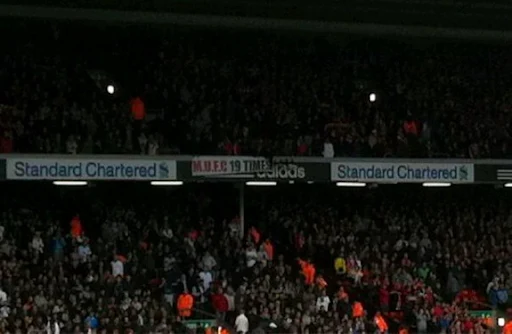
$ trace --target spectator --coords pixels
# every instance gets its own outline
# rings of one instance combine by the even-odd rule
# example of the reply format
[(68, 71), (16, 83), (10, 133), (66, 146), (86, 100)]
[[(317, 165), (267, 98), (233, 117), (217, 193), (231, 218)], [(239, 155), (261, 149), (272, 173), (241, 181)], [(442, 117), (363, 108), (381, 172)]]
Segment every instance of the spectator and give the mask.
[(124, 265), (120, 258), (116, 255), (111, 262), (111, 273), (113, 277), (123, 277), (124, 275)]
[[(393, 41), (351, 42), (341, 49), (335, 40), (317, 43), (311, 38), (298, 43), (297, 37), (288, 35), (260, 36), (246, 40), (244, 31), (228, 35), (210, 31), (180, 33), (180, 38), (163, 39), (157, 26), (146, 34), (127, 27), (110, 28), (107, 32), (62, 22), (51, 26), (41, 22), (13, 22), (14, 33), (8, 37), (11, 48), (2, 51), (2, 93), (0, 97), (0, 150), (4, 152), (89, 154), (93, 153), (190, 154), (332, 156), (494, 158), (510, 158), (510, 98), (507, 71), (507, 47), (486, 45), (445, 45), (434, 43), (425, 47), (420, 58), (414, 45), (399, 44)], [(129, 100), (119, 89), (112, 95), (106, 93), (105, 82), (118, 81), (130, 91), (139, 93), (125, 105), (119, 101)], [(133, 52), (133, 39), (146, 40), (143, 53)], [(235, 53), (226, 53), (234, 39), (240, 45)], [(375, 89), (380, 90), (377, 98), (369, 104), (368, 96)], [(70, 70), (63, 64), (76, 63), (77, 70)], [(101, 72), (86, 70), (102, 66)]]
[(237, 334), (247, 334), (249, 331), (249, 321), (245, 314), (244, 310), (241, 310), (235, 321), (235, 327)]
[[(7, 213), (0, 216), (5, 238), (0, 244), (1, 287), (5, 297), (0, 319), (1, 328), (14, 328), (17, 320), (33, 314), (32, 324), (21, 322), (20, 328), (25, 332), (36, 328), (44, 331), (47, 323), (57, 324), (62, 332), (85, 331), (89, 328), (156, 331), (165, 328), (180, 332), (176, 297), (189, 290), (194, 300), (193, 317), (217, 318), (226, 327), (245, 332), (276, 325), (278, 330), (325, 332), (365, 330), (371, 332), (376, 329), (375, 315), (380, 312), (390, 332), (399, 332), (399, 326), (407, 326), (419, 332), (439, 333), (443, 330), (475, 330), (485, 325), (467, 313), (483, 303), (507, 299), (486, 294), (487, 283), (497, 278), (495, 289), (502, 290), (510, 275), (500, 267), (494, 253), (480, 253), (479, 249), (498, 236), (492, 229), (505, 227), (509, 217), (509, 210), (499, 210), (507, 200), (493, 189), (447, 189), (446, 200), (439, 204), (438, 193), (420, 190), (403, 195), (387, 188), (344, 192), (310, 188), (306, 190), (285, 188), (269, 192), (247, 191), (246, 226), (249, 233), (242, 241), (238, 233), (231, 234), (227, 222), (236, 219), (226, 204), (229, 196), (216, 196), (219, 187), (206, 185), (203, 196), (196, 196), (197, 190), (185, 188), (163, 195), (132, 184), (133, 191), (149, 200), (155, 210), (142, 203), (134, 203), (129, 191), (113, 199), (102, 184), (71, 196), (61, 196), (67, 189), (38, 190), (31, 185), (7, 185), (0, 205)], [(48, 202), (81, 214), (80, 217), (96, 217), (94, 222), (85, 218), (80, 221), (89, 234), (80, 240), (59, 233), (59, 226), (66, 226), (69, 215), (61, 215)], [(312, 285), (301, 277), (301, 268), (296, 259), (300, 254), (316, 267)], [(21, 222), (38, 231), (43, 243), (53, 245), (37, 250), (23, 251), (38, 233), (16, 228)], [(445, 261), (446, 254), (463, 254), (472, 271), (459, 269), (454, 257), (453, 263)], [(472, 230), (460, 228), (474, 220), (483, 222), (481, 237), (474, 239)], [(261, 245), (273, 244), (274, 260), (260, 258)], [(20, 200), (28, 187), (40, 201), (28, 204)], [(238, 310), (247, 310), (248, 330), (240, 325)], [(247, 266), (247, 251), (256, 253), (252, 266)], [(171, 222), (171, 216), (174, 222), (171, 239), (164, 234)], [(345, 260), (346, 270), (335, 271), (340, 259)], [(222, 213), (219, 222), (205, 212)], [(458, 234), (453, 233), (454, 244), (445, 241), (457, 227)], [(200, 206), (206, 215), (191, 216)], [(460, 287), (447, 289), (453, 278)], [(421, 251), (421, 245), (427, 245), (431, 244), (426, 252)], [(475, 246), (469, 246), (465, 240), (474, 240)], [(484, 270), (484, 263), (490, 264), (489, 271)], [(55, 255), (56, 244), (62, 253)], [(107, 258), (117, 253), (111, 263)], [(252, 242), (258, 242), (258, 252)], [(485, 217), (494, 217), (487, 223)]]
[(330, 298), (327, 296), (325, 290), (323, 290), (321, 294), (322, 295), (318, 297), (316, 303), (316, 307), (317, 311), (321, 311), (325, 312), (329, 311), (329, 306), (331, 302)]
[(324, 144), (323, 156), (326, 158), (333, 158), (334, 156), (334, 149), (333, 145), (330, 141), (329, 138), (327, 138)]
[(43, 253), (44, 245), (40, 232), (36, 232), (32, 240), (31, 245), (32, 248), (36, 254), (41, 254)]
[(223, 322), (225, 321), (226, 313), (229, 309), (229, 306), (228, 301), (226, 297), (223, 293), (223, 289), (220, 287), (218, 287), (216, 292), (213, 293), (211, 299), (212, 297), (212, 303), (214, 308), (216, 312), (216, 317), (219, 321)]

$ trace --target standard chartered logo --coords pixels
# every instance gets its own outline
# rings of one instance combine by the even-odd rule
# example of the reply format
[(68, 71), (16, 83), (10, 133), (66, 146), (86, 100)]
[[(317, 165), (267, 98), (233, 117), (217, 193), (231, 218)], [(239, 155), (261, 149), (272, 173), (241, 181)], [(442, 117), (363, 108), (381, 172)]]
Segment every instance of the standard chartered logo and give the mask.
[(93, 160), (77, 161), (69, 160), (51, 161), (40, 159), (28, 159), (15, 161), (10, 164), (8, 174), (10, 177), (22, 179), (129, 179), (149, 179), (153, 180), (160, 179), (169, 179), (175, 176), (173, 170), (168, 162), (117, 160)]
[(464, 165), (463, 165), (459, 167), (459, 172), (458, 179), (461, 180), (468, 180), (469, 178), (469, 174), (466, 166)]
[(379, 164), (363, 163), (355, 164), (339, 164), (337, 168), (337, 178), (341, 180), (362, 180), (395, 181), (400, 180), (417, 182), (430, 181), (464, 181), (469, 180), (471, 176), (469, 169), (466, 165), (432, 164), (403, 164), (383, 163)]
[(169, 174), (170, 172), (168, 164), (164, 162), (161, 162), (158, 166), (159, 177), (162, 179), (166, 179), (169, 178)]

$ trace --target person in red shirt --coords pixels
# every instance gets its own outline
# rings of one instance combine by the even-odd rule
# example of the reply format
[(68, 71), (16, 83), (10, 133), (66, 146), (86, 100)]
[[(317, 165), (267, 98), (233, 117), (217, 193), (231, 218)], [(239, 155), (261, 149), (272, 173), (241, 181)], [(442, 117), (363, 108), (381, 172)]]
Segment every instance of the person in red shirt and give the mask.
[(219, 288), (217, 292), (217, 293), (212, 294), (211, 298), (212, 304), (216, 312), (217, 318), (222, 321), (224, 321), (226, 313), (229, 309), (229, 306), (228, 301), (226, 297), (223, 292), (222, 288)]
[(135, 121), (143, 121), (146, 115), (145, 105), (141, 98), (137, 96), (130, 101), (130, 105), (132, 116)]
[(70, 224), (71, 226), (71, 233), (72, 237), (76, 239), (81, 237), (83, 233), (83, 230), (82, 226), (81, 221), (78, 214), (76, 214), (72, 219)]
[(379, 299), (381, 308), (383, 312), (388, 312), (389, 308), (390, 293), (388, 289), (388, 287), (383, 285), (380, 289), (379, 292)]
[(469, 317), (467, 317), (463, 320), (462, 325), (463, 329), (465, 333), (469, 333), (473, 331), (474, 327), (474, 324), (471, 318)]
[(439, 303), (438, 303), (433, 307), (432, 312), (432, 314), (435, 319), (440, 319), (444, 314), (444, 310), (443, 306)]
[(432, 305), (435, 301), (435, 296), (433, 291), (431, 287), (427, 287), (425, 291), (425, 293), (424, 297), (425, 301), (428, 305)]
[(457, 295), (456, 300), (457, 303), (466, 302), (470, 302), (478, 300), (477, 292), (471, 289), (464, 289)]

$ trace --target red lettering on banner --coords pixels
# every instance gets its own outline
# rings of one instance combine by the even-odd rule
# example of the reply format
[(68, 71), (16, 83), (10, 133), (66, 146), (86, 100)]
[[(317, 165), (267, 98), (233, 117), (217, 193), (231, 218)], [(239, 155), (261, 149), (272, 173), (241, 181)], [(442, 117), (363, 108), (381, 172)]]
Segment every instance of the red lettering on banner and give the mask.
[(204, 165), (203, 171), (208, 172), (212, 171), (213, 169), (213, 165), (212, 161), (204, 161), (203, 165)]
[(192, 161), (192, 171), (195, 172), (201, 172), (202, 170), (202, 161)]
[(223, 160), (195, 160), (197, 161), (192, 161), (192, 172), (195, 173), (211, 173), (228, 172), (228, 165), (227, 161)]

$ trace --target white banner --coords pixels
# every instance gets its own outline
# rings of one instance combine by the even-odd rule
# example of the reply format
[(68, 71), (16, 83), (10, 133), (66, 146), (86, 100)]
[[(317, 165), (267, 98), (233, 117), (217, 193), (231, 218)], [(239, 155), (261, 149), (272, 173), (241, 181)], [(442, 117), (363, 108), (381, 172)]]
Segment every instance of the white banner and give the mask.
[(156, 159), (152, 160), (140, 159), (103, 159), (99, 157), (94, 159), (66, 158), (62, 159), (52, 158), (8, 158), (6, 164), (6, 175), (7, 179), (16, 180), (126, 180), (172, 180), (176, 179), (176, 162), (172, 160), (162, 160)]
[(191, 172), (192, 176), (213, 176), (217, 177), (220, 176), (236, 178), (242, 178), (253, 177), (254, 174), (264, 172), (270, 170), (271, 166), (268, 160), (262, 157), (232, 156), (199, 156), (193, 158), (191, 162)]
[(354, 181), (384, 183), (411, 183), (434, 182), (467, 183), (474, 183), (474, 164), (452, 163), (394, 163), (390, 162), (374, 163), (353, 163), (333, 162), (331, 165), (331, 177), (332, 181)]

